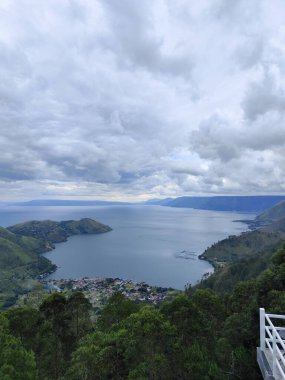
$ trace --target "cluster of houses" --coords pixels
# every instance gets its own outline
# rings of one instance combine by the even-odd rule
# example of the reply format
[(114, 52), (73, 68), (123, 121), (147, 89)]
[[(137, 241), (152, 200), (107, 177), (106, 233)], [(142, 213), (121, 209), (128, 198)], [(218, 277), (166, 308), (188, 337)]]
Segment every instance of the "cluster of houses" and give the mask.
[(117, 292), (122, 293), (127, 298), (131, 300), (145, 302), (156, 305), (163, 301), (172, 297), (177, 292), (172, 289), (163, 287), (154, 287), (149, 285), (144, 282), (138, 282), (116, 278), (83, 278), (79, 279), (43, 280), (45, 288), (48, 292), (57, 291), (61, 291), (65, 292), (72, 291), (82, 291), (90, 301), (94, 307), (99, 307), (107, 302), (111, 295)]

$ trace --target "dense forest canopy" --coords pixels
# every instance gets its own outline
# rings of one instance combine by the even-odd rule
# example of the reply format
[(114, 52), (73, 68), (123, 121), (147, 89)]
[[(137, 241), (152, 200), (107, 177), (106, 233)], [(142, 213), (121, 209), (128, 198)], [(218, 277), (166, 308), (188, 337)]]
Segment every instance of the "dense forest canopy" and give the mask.
[(5, 380), (30, 379), (63, 379), (76, 380), (139, 379), (168, 380), (181, 379), (206, 380), (261, 379), (255, 356), (255, 350), (259, 343), (259, 307), (264, 307), (269, 312), (282, 313), (285, 309), (285, 246), (271, 256), (271, 266), (253, 279), (246, 281), (237, 281), (233, 291), (225, 294), (210, 289), (190, 288), (176, 298), (157, 307), (131, 301), (119, 293), (113, 295), (99, 316), (95, 319), (89, 302), (80, 291), (72, 293), (69, 297), (60, 293), (53, 293), (44, 300), (38, 309), (28, 308), (12, 308), (0, 314), (0, 378)]

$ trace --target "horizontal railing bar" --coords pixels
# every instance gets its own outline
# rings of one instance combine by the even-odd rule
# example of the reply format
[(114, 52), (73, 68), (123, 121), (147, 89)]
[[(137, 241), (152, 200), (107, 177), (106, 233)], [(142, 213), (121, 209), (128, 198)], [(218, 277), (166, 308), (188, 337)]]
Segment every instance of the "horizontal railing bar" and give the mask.
[[(285, 330), (285, 327), (277, 326), (274, 326), (278, 332), (280, 330)], [(269, 329), (273, 329), (272, 328), (271, 326), (265, 326), (268, 327)]]
[(267, 314), (266, 312), (265, 316), (268, 316), (270, 318), (285, 319), (285, 315), (271, 314)]

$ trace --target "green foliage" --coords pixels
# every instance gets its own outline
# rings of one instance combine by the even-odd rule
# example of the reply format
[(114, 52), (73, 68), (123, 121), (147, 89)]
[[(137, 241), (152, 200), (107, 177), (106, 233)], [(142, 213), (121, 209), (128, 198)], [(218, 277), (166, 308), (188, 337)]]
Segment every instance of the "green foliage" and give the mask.
[(27, 292), (24, 279), (30, 279), (42, 274), (52, 272), (56, 267), (48, 259), (38, 254), (52, 250), (54, 247), (54, 243), (65, 241), (70, 235), (87, 234), (96, 234), (110, 231), (111, 228), (91, 219), (86, 218), (78, 221), (65, 221), (61, 222), (45, 221), (32, 221), (15, 225), (7, 228), (0, 227), (0, 309), (11, 306), (15, 302), (18, 295)]
[(67, 312), (70, 316), (70, 328), (71, 332), (75, 338), (77, 340), (81, 339), (91, 328), (90, 313), (91, 309), (91, 305), (87, 298), (86, 299), (82, 292), (76, 292), (71, 294), (67, 301)]
[(107, 304), (103, 310), (100, 317), (98, 321), (98, 326), (103, 330), (107, 330), (113, 328), (117, 326), (119, 322), (126, 318), (133, 313), (137, 312), (139, 310), (139, 306), (133, 301), (127, 299), (120, 293), (114, 293), (110, 298)]
[(33, 353), (26, 350), (22, 345), (20, 341), (9, 332), (8, 325), (8, 320), (4, 316), (0, 314), (0, 378), (4, 380), (35, 380), (37, 376), (36, 365)]
[(259, 380), (261, 376), (257, 365), (255, 353), (259, 338), (259, 322), (258, 307), (265, 307), (268, 312), (284, 313), (285, 305), (285, 268), (283, 248), (274, 255), (272, 265), (256, 278), (238, 283), (228, 295), (218, 294), (210, 289), (194, 288), (157, 308), (146, 306), (141, 307), (125, 298), (122, 294), (115, 294), (106, 306), (97, 322), (91, 324), (90, 315), (91, 306), (81, 293), (72, 293), (68, 298), (61, 294), (55, 293), (45, 299), (38, 310), (28, 309), (11, 309), (0, 316), (0, 379), (36, 379), (35, 359), (39, 379), (52, 380), (110, 380), (137, 379), (144, 380), (227, 380), (244, 379)]
[(127, 373), (124, 361), (123, 352), (123, 343), (125, 339), (125, 330), (120, 330), (115, 332), (104, 333), (99, 331), (88, 336), (82, 342), (77, 350), (73, 354), (70, 368), (67, 372), (66, 379), (74, 380), (81, 379), (89, 380), (116, 379), (121, 379), (126, 378)]
[(237, 236), (231, 236), (214, 244), (205, 251), (202, 256), (205, 259), (215, 262), (233, 262), (243, 258), (247, 259), (251, 257), (251, 256), (260, 255), (264, 252), (275, 250), (276, 246), (285, 236), (283, 232), (278, 231), (274, 232), (270, 232), (263, 230), (257, 230), (253, 231), (247, 232)]
[(280, 265), (285, 263), (285, 246), (282, 247), (284, 248), (279, 249), (272, 257), (272, 261), (274, 265)]
[(30, 308), (16, 308), (14, 309), (10, 309), (5, 313), (7, 318), (9, 322), (9, 328), (13, 335), (20, 339), (22, 343), (27, 349), (31, 349), (35, 350), (37, 342), (37, 337), (35, 333), (31, 335), (31, 331), (36, 332), (38, 328), (40, 321), (40, 314), (38, 310)]
[(241, 281), (245, 281), (256, 278), (265, 270), (272, 267), (272, 261), (274, 261), (273, 254), (284, 245), (284, 240), (279, 240), (279, 241), (256, 254), (253, 255), (247, 258), (240, 259), (224, 266), (225, 267), (220, 268), (212, 275), (207, 279), (202, 281), (197, 287), (204, 288), (211, 288), (216, 291), (220, 293), (228, 293), (232, 291), (237, 284)]
[(94, 234), (107, 232), (111, 230), (110, 226), (105, 225), (89, 218), (85, 218), (78, 221), (71, 220), (67, 221), (57, 222), (49, 220), (39, 221), (31, 221), (14, 225), (7, 229), (15, 234), (23, 236), (27, 236), (35, 238), (41, 241), (47, 242), (52, 247), (53, 243), (57, 243), (61, 242), (66, 241), (69, 236), (83, 234)]

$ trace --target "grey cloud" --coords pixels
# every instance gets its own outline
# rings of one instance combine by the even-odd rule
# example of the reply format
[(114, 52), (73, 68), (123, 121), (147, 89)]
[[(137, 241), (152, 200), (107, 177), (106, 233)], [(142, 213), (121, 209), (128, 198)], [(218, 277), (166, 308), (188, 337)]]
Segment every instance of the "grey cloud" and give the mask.
[(248, 23), (253, 24), (255, 23), (258, 15), (258, 12), (262, 6), (262, 2), (257, 0), (253, 0), (249, 2), (246, 0), (237, 0), (233, 2), (225, 0), (218, 0), (213, 3), (212, 8), (212, 12), (217, 18), (232, 24), (231, 27), (237, 27), (241, 25), (251, 27), (251, 25), (247, 25)]
[(154, 22), (160, 20), (154, 20), (153, 15), (153, 2), (147, 1), (136, 3), (129, 0), (125, 0), (118, 2), (112, 0), (104, 1), (106, 11), (110, 16), (110, 29), (113, 35), (111, 40), (103, 40), (111, 50), (117, 52), (117, 58), (122, 64), (145, 68), (151, 72), (184, 77), (189, 80), (191, 75), (193, 64), (191, 56), (184, 54), (182, 55), (176, 52), (163, 53), (163, 35), (156, 35)]
[(198, 168), (192, 167), (186, 164), (184, 165), (173, 165), (173, 167), (171, 169), (172, 172), (178, 174), (187, 174), (193, 176), (198, 176), (202, 175), (204, 171), (200, 168)]
[(244, 110), (245, 117), (252, 121), (270, 111), (277, 111), (284, 112), (285, 100), (285, 87), (280, 85), (276, 80), (274, 76), (267, 70), (265, 70), (262, 80), (254, 82), (250, 85), (248, 89), (245, 97), (242, 103), (242, 106)]
[(218, 115), (214, 115), (201, 123), (198, 130), (192, 132), (190, 139), (190, 145), (193, 150), (198, 153), (200, 157), (213, 160), (218, 159), (222, 161), (228, 161), (240, 154), (237, 140), (240, 140), (239, 136), (240, 132), (236, 127), (230, 125), (229, 122)]
[(265, 44), (264, 37), (259, 35), (254, 35), (252, 36), (248, 36), (243, 39), (237, 47), (234, 55), (234, 59), (236, 59), (237, 63), (241, 68), (241, 69), (246, 70), (250, 69), (261, 62), (262, 62), (264, 52), (265, 48)]
[[(0, 4), (0, 88), (0, 193), (2, 197), (76, 196), (81, 197), (133, 197), (172, 196), (193, 193), (238, 193), (276, 191), (284, 189), (285, 164), (284, 159), (284, 67), (285, 58), (282, 33), (277, 31), (281, 23), (269, 18), (264, 11), (266, 2), (224, 1), (191, 3), (179, 0), (175, 7), (168, 1), (154, 2), (150, 1), (80, 0), (39, 2), (35, 0), (11, 1), (5, 3), (5, 18)], [(258, 23), (264, 22), (266, 33), (259, 30)], [(285, 9), (281, 2), (274, 0), (280, 9)], [(11, 192), (6, 191), (8, 182)]]

